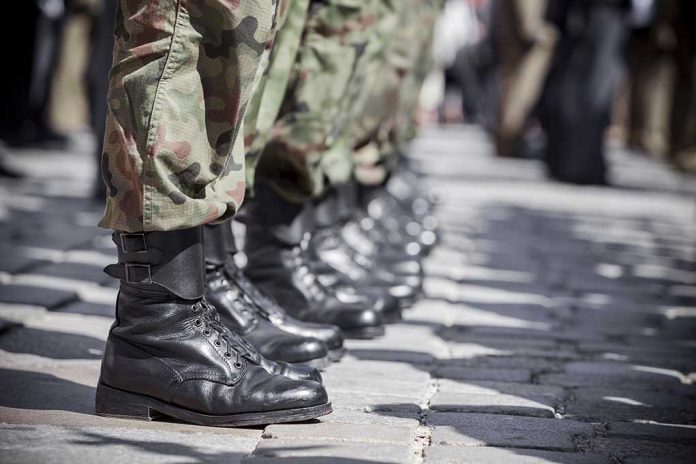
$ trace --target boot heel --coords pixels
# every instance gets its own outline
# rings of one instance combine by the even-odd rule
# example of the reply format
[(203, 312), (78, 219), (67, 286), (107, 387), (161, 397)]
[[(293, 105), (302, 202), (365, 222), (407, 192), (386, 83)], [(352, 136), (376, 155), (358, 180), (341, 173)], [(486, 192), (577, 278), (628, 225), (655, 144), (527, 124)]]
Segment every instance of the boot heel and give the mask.
[(96, 390), (95, 407), (95, 411), (97, 415), (107, 417), (121, 418), (150, 421), (162, 415), (145, 405), (142, 400), (136, 395), (114, 389), (99, 383)]

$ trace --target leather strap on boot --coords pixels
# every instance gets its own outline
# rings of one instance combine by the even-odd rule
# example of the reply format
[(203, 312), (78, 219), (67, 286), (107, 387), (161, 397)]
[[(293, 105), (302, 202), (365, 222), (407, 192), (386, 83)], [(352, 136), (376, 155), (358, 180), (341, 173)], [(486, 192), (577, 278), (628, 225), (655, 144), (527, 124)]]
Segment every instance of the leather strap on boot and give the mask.
[(136, 233), (113, 233), (112, 238), (118, 249), (118, 264), (112, 264), (103, 269), (105, 273), (121, 280), (123, 284), (138, 285), (157, 285), (183, 299), (193, 300), (202, 298), (205, 294), (204, 262), (202, 228), (196, 227), (177, 231)]

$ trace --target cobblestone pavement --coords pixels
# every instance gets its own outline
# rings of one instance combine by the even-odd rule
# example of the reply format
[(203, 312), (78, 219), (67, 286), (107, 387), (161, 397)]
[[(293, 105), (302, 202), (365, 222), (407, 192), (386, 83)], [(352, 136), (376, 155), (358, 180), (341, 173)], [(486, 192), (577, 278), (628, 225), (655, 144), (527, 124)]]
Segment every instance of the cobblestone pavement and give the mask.
[(115, 283), (100, 271), (115, 254), (105, 232), (94, 227), (100, 209), (86, 198), (93, 162), (80, 148), (71, 154), (24, 152), (15, 162), (36, 175), (20, 183), (0, 182), (0, 462), (61, 462), (301, 463), (364, 464), (379, 462), (410, 463), (693, 463), (696, 452), (696, 229), (694, 221), (694, 184), (652, 161), (613, 150), (618, 188), (578, 188), (546, 182), (537, 162), (493, 159), (481, 132), (471, 128), (428, 131), (414, 146), (414, 156), (428, 173), (427, 182), (441, 194), (442, 243), (427, 260), (426, 297), (407, 312), (404, 322), (389, 327), (382, 340), (349, 342), (350, 356), (326, 370), (325, 379), (336, 412), (320, 421), (262, 428), (217, 429), (162, 422), (137, 422), (95, 417), (92, 412), (99, 361), (113, 310)]

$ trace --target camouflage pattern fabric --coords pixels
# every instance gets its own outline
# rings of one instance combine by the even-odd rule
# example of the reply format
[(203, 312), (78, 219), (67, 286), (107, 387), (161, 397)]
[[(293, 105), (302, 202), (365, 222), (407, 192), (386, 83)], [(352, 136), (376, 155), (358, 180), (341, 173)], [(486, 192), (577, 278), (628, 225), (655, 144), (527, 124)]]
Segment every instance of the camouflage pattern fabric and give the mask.
[(415, 115), (421, 86), (431, 67), (431, 44), (434, 25), (443, 5), (442, 0), (403, 0), (393, 3), (393, 15), (397, 17), (397, 27), (389, 28), (391, 22), (385, 22), (382, 39), (384, 43), (383, 52), (375, 61), (373, 70), (369, 73), (372, 77), (371, 83), (363, 87), (365, 91), (355, 104), (350, 132), (354, 150), (353, 154), (355, 166), (354, 177), (360, 183), (372, 185), (382, 183), (397, 164), (399, 153), (403, 153), (415, 133), (416, 127)]
[[(338, 137), (341, 133), (340, 123), (351, 84), (360, 56), (365, 50), (376, 19), (375, 0), (312, 0), (310, 5), (300, 47), (296, 57), (277, 119), (263, 148), (255, 175), (259, 179), (264, 179), (289, 201), (302, 202), (322, 192), (326, 175), (322, 166), (322, 157), (337, 147)], [(350, 172), (351, 161), (349, 156), (336, 156), (337, 162), (345, 163), (344, 171)]]
[(278, 31), (274, 39), (272, 50), (264, 55), (264, 59), (259, 71), (259, 82), (249, 103), (248, 108), (244, 121), (244, 136), (246, 151), (245, 163), (246, 167), (247, 193), (253, 193), (253, 182), (258, 161), (270, 138), (274, 125), (278, 118), (300, 47), (301, 41), (305, 28), (310, 0), (281, 0), (278, 16)]
[(108, 191), (106, 209), (99, 226), (129, 232), (181, 229), (228, 218), (239, 208), (245, 192), (243, 138), (238, 136), (242, 130), (245, 109), (253, 88), (262, 56), (272, 43), (277, 0), (120, 0), (115, 34), (114, 63), (111, 74), (102, 170)]

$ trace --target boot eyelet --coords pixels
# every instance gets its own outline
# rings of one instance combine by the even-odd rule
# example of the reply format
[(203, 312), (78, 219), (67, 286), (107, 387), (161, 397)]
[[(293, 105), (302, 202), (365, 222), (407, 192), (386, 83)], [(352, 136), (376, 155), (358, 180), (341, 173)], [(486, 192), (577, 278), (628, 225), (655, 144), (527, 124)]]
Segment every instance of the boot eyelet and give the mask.
[(230, 352), (227, 352), (223, 355), (228, 359), (230, 359), (232, 356)]
[(192, 312), (197, 313), (199, 310), (198, 306), (195, 305), (191, 307)]
[(214, 343), (217, 347), (221, 346), (221, 342), (217, 340), (216, 339)]
[(194, 325), (198, 327), (201, 326), (202, 322), (200, 319), (196, 319), (194, 322)]
[(240, 369), (244, 366), (243, 365), (241, 362), (235, 362), (234, 365), (235, 368)]
[(205, 336), (209, 336), (211, 333), (211, 331), (207, 329), (205, 330), (203, 331), (205, 332), (203, 332)]

